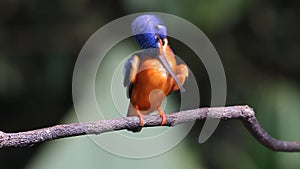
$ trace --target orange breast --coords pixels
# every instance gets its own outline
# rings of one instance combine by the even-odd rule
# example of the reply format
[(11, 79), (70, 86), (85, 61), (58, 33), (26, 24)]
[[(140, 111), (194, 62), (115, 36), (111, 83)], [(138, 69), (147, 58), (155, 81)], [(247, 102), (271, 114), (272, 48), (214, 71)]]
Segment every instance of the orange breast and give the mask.
[[(147, 114), (157, 109), (158, 106), (160, 106), (165, 97), (171, 92), (173, 87), (175, 83), (174, 79), (168, 73), (160, 62), (160, 61), (155, 58), (151, 57), (145, 57), (140, 66), (139, 72), (137, 73), (135, 81), (133, 85), (130, 101), (133, 106), (137, 105), (140, 111), (147, 111)], [(176, 62), (173, 55), (167, 55), (167, 59), (174, 72), (175, 70)]]

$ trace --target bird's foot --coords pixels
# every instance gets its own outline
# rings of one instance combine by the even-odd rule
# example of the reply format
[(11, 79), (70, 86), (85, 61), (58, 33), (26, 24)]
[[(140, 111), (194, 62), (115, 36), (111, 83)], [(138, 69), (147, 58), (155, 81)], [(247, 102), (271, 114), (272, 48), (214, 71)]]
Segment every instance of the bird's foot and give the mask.
[(144, 122), (143, 116), (144, 116), (141, 112), (140, 114), (140, 109), (139, 111), (138, 106), (135, 106), (135, 108), (137, 115), (140, 119), (140, 125), (143, 127), (145, 123)]
[(165, 115), (161, 109), (160, 105), (158, 108), (158, 113), (160, 116), (162, 120), (161, 125), (162, 126), (166, 123), (166, 119)]

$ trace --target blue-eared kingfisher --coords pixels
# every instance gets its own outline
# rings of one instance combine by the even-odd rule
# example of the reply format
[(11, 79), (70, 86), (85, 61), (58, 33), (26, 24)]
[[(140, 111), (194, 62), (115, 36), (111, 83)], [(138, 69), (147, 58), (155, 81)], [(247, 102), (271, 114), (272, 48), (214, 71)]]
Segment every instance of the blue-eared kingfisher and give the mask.
[[(140, 120), (140, 125), (144, 127), (143, 115), (147, 115), (156, 110), (157, 110), (162, 119), (161, 125), (164, 125), (166, 121), (165, 115), (161, 109), (161, 105), (166, 96), (168, 96), (171, 92), (179, 90), (184, 91), (182, 86), (188, 76), (189, 71), (185, 64), (181, 64), (177, 65), (174, 54), (168, 43), (167, 36), (167, 29), (162, 20), (157, 15), (146, 14), (137, 17), (132, 23), (132, 32), (136, 39), (139, 45), (143, 50), (132, 55), (125, 64), (124, 69), (124, 85), (127, 89), (127, 96), (130, 100), (127, 116), (139, 116)], [(141, 130), (141, 128), (132, 131), (136, 132)]]

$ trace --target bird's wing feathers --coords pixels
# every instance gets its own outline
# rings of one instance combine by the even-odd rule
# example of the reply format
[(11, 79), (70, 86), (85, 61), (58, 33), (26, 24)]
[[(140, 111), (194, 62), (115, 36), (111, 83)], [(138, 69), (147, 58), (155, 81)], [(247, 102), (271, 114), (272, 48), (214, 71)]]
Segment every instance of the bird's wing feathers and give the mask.
[(138, 71), (140, 64), (140, 56), (136, 54), (135, 54), (130, 57), (125, 64), (123, 74), (124, 72), (124, 81), (123, 83), (124, 87), (127, 87), (127, 96), (129, 99), (132, 91), (133, 84), (135, 81), (136, 75)]

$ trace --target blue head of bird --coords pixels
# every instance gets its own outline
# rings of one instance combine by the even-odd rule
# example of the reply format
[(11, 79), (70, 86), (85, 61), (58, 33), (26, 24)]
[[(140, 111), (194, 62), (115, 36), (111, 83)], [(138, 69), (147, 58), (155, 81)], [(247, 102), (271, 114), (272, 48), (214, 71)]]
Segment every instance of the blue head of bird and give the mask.
[(136, 18), (132, 23), (132, 32), (141, 48), (145, 49), (152, 48), (158, 48), (159, 46), (159, 41), (165, 42), (163, 41), (166, 39), (167, 33), (167, 29), (163, 22), (159, 17), (155, 15), (148, 14), (146, 15), (142, 15)]
[(158, 58), (161, 62), (165, 68), (170, 74), (176, 82), (182, 91), (184, 91), (184, 89), (169, 64), (166, 58), (166, 48), (165, 48), (168, 44), (168, 42), (166, 38), (167, 36), (167, 29), (163, 22), (158, 16), (149, 14), (145, 14), (145, 15), (138, 16), (132, 23), (132, 32), (141, 48), (146, 49), (150, 49), (147, 53), (152, 53), (153, 51), (151, 49), (155, 49), (159, 48), (163, 50), (158, 50), (159, 54), (160, 55), (156, 55), (157, 50), (154, 50), (154, 55), (153, 56)]

